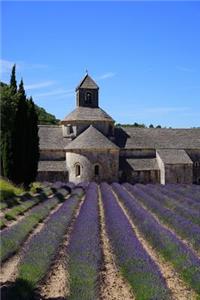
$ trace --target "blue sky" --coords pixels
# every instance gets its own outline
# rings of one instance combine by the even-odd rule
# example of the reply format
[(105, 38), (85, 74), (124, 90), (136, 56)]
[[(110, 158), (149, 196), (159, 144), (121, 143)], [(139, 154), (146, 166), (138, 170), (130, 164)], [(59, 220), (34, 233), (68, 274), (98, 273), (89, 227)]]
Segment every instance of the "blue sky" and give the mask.
[(32, 95), (35, 102), (61, 119), (75, 108), (75, 88), (88, 69), (89, 73), (96, 81), (100, 88), (100, 106), (108, 112), (118, 123), (141, 123), (175, 127), (187, 127), (200, 126), (200, 2), (140, 2), (101, 1), (77, 2), (59, 1), (11, 2), (3, 1), (2, 6), (2, 44), (1, 59), (2, 69), (1, 80), (9, 82), (11, 67), (13, 63), (17, 63), (17, 79), (23, 78), (28, 96)]

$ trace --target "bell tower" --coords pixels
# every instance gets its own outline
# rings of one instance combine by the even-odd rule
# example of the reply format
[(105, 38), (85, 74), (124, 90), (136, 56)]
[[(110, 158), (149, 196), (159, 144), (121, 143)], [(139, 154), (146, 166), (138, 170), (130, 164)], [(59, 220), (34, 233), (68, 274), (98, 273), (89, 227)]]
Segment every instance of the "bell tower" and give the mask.
[(98, 108), (98, 96), (99, 88), (93, 79), (87, 73), (76, 89), (76, 106), (79, 107), (83, 107)]

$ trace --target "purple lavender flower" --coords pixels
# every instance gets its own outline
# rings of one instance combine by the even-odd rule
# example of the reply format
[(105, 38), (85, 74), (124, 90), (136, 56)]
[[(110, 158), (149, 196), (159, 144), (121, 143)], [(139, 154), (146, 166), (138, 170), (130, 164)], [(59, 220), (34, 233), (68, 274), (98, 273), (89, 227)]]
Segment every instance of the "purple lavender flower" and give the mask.
[(23, 255), (19, 267), (19, 274), (18, 279), (28, 281), (33, 287), (44, 277), (48, 270), (53, 260), (56, 256), (59, 246), (63, 242), (64, 234), (66, 233), (75, 211), (79, 201), (77, 197), (70, 197), (55, 213), (51, 215), (49, 219), (45, 224), (41, 231), (33, 237), (24, 249)]
[(157, 266), (145, 250), (140, 242), (137, 238), (128, 220), (116, 200), (109, 185), (104, 182), (101, 186), (101, 191), (105, 214), (106, 228), (116, 259), (121, 271), (133, 288), (136, 299), (170, 299), (171, 297), (165, 281), (160, 271)]
[(87, 190), (85, 200), (81, 208), (79, 215), (76, 220), (71, 236), (70, 242), (68, 250), (68, 270), (70, 277), (70, 295), (68, 299), (89, 299), (93, 300), (99, 298), (99, 281), (98, 281), (100, 266), (102, 258), (100, 243), (100, 230), (98, 212), (98, 191), (96, 183), (90, 183)]
[(132, 186), (129, 184), (127, 184), (128, 189), (133, 193), (136, 198), (144, 204), (147, 208), (158, 216), (164, 222), (169, 226), (179, 235), (183, 238), (188, 240), (193, 246), (195, 249), (200, 250), (200, 228), (198, 225), (194, 224), (190, 221), (175, 213), (169, 209), (164, 207), (160, 202), (158, 202), (152, 197), (148, 194), (143, 191), (139, 185)]
[[(130, 216), (134, 222), (137, 226), (139, 230), (152, 245), (166, 260), (170, 261), (183, 278), (196, 292), (200, 294), (200, 260), (194, 253), (191, 249), (184, 244), (182, 242), (176, 235), (172, 233), (167, 229), (160, 225), (154, 217), (145, 209), (141, 206), (134, 196), (129, 194), (127, 190), (120, 185), (115, 183), (112, 186), (121, 201), (128, 211)], [(131, 185), (127, 184), (126, 185), (127, 188), (131, 188)]]

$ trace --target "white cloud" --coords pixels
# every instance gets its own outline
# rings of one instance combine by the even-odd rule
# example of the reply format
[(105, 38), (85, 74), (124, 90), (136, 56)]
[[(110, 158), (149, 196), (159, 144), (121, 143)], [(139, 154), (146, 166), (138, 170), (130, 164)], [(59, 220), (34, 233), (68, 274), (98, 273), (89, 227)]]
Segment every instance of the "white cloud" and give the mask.
[(30, 63), (26, 63), (22, 61), (20, 61), (16, 62), (2, 59), (0, 59), (1, 71), (2, 75), (4, 73), (10, 73), (12, 68), (14, 64), (16, 64), (16, 68), (17, 70), (26, 69), (39, 69), (48, 67), (47, 65), (43, 64), (37, 64), (39, 63), (34, 64)]
[(67, 90), (61, 89), (56, 89), (58, 90), (54, 90), (46, 92), (33, 95), (33, 97), (38, 98), (50, 96), (59, 96), (59, 99), (62, 95), (63, 97), (66, 96), (70, 96), (72, 95), (72, 91), (75, 91), (72, 89)]
[(26, 85), (25, 86), (25, 90), (29, 90), (38, 89), (45, 87), (47, 87), (52, 85), (56, 82), (54, 81), (43, 81), (45, 82), (40, 82), (32, 84)]
[(194, 69), (183, 66), (176, 66), (176, 69), (183, 72), (194, 72)]
[(105, 73), (99, 76), (97, 79), (100, 80), (111, 78), (115, 76), (116, 74), (112, 72), (108, 72), (106, 73)]
[[(0, 59), (1, 71), (1, 73), (10, 73), (12, 68), (15, 63), (16, 62), (6, 60)], [(17, 63), (16, 65), (17, 69), (19, 66)]]

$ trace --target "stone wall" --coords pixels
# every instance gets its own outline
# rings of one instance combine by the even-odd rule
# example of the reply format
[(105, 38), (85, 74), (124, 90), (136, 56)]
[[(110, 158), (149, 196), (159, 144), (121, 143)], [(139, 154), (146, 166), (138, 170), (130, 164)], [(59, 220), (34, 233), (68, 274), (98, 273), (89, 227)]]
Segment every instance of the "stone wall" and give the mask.
[[(93, 151), (87, 150), (74, 150), (66, 153), (66, 159), (67, 167), (69, 175), (69, 181), (76, 183), (87, 181), (94, 181), (98, 182), (103, 181), (112, 182), (118, 180), (119, 156), (119, 150), (98, 150)], [(80, 175), (76, 177), (76, 165), (79, 164), (81, 169), (80, 171)], [(99, 165), (99, 175), (95, 177), (95, 165)]]
[(113, 122), (101, 121), (79, 121), (78, 123), (74, 122), (71, 122), (71, 126), (70, 124), (66, 124), (62, 126), (63, 136), (66, 137), (70, 137), (70, 136), (74, 138), (75, 137), (82, 133), (85, 130), (91, 125), (94, 127), (106, 136), (113, 136), (114, 132), (114, 126)]
[(141, 183), (141, 184), (154, 183), (160, 183), (160, 170), (151, 170), (135, 171), (127, 172), (129, 171), (125, 170), (121, 173), (119, 180), (121, 183), (124, 182), (128, 182), (132, 184)]
[(198, 184), (200, 184), (200, 150), (196, 149), (198, 150), (186, 150), (187, 153), (193, 162), (193, 183)]
[(40, 160), (65, 160), (65, 151), (63, 150), (40, 150)]
[(160, 171), (160, 182), (161, 184), (165, 184), (165, 166), (162, 160), (157, 152), (156, 151), (156, 156), (158, 164)]
[(188, 184), (192, 184), (193, 180), (193, 169), (192, 164), (175, 164), (169, 165), (171, 164), (165, 164), (165, 184), (169, 183)]
[(36, 180), (39, 181), (45, 181), (54, 182), (58, 181), (67, 182), (69, 181), (68, 174), (67, 172), (62, 172), (64, 171), (59, 172), (55, 171), (39, 171)]
[(120, 157), (133, 158), (152, 158), (156, 157), (156, 150), (154, 149), (120, 149)]

